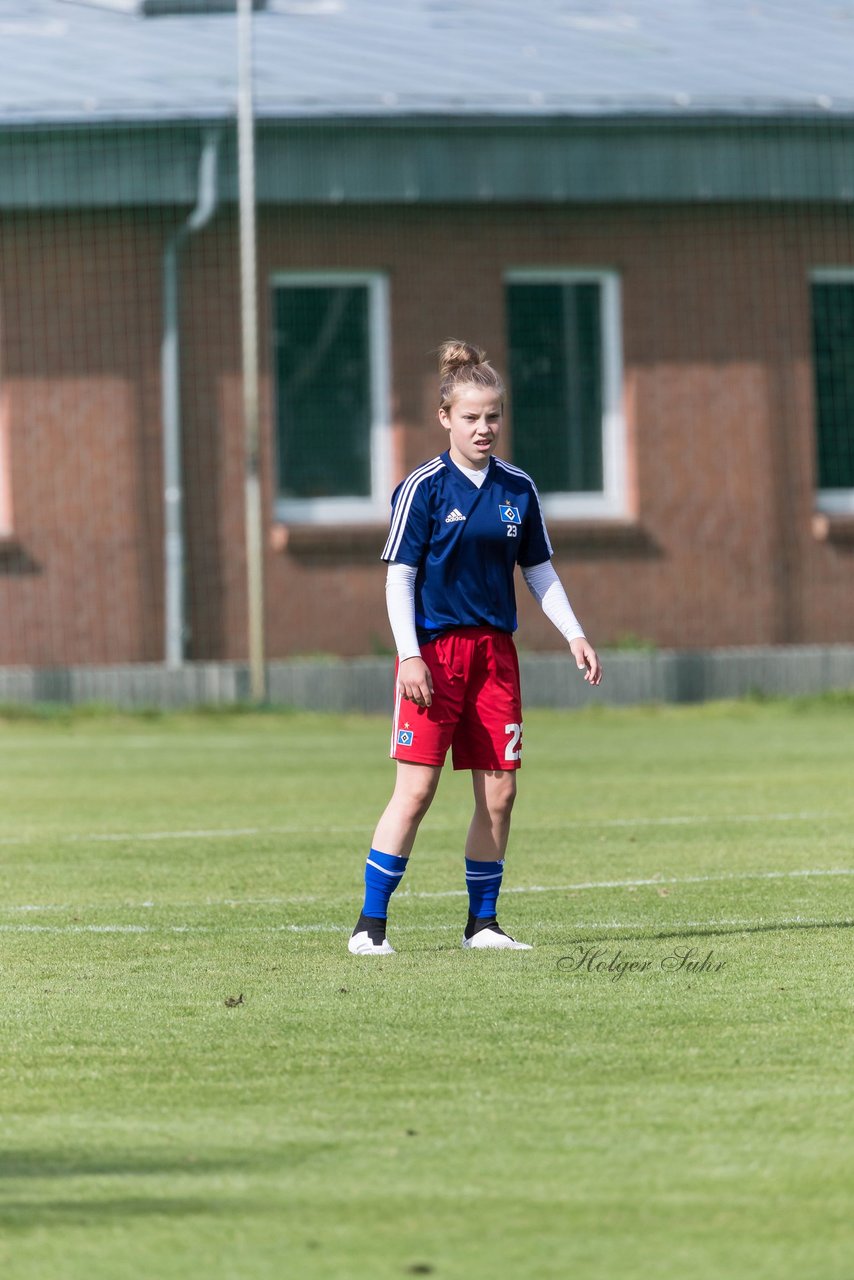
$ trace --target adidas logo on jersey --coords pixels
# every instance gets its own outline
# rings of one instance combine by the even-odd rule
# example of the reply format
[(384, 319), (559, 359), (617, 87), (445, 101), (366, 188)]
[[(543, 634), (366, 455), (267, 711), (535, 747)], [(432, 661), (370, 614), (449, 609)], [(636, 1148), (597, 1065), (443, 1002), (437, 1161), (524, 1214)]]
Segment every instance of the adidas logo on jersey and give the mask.
[(466, 518), (458, 509), (454, 508), (446, 518), (444, 523), (450, 523), (464, 521)]

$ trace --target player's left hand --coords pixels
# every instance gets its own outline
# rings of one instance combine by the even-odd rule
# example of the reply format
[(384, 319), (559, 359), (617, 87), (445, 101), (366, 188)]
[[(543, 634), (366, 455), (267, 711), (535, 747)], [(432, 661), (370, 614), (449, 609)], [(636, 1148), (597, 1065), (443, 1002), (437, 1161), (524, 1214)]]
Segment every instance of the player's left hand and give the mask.
[(584, 679), (593, 686), (598, 686), (601, 682), (603, 673), (600, 661), (592, 645), (582, 636), (570, 642), (570, 649), (576, 661), (579, 670), (584, 672)]

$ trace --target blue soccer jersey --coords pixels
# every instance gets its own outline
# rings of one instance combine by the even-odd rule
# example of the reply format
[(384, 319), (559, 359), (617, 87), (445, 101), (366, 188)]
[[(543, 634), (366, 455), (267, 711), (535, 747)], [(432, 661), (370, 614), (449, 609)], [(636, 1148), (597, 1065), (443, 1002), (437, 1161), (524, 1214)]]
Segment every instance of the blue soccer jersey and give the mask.
[(381, 559), (416, 567), (415, 620), (420, 643), (460, 626), (488, 626), (511, 633), (517, 626), (516, 603), (513, 577), (516, 564), (526, 568), (549, 560), (552, 552), (536, 487), (525, 471), (492, 456), (483, 485), (478, 487), (453, 463), (447, 451), (412, 472), (394, 491), (390, 531)]

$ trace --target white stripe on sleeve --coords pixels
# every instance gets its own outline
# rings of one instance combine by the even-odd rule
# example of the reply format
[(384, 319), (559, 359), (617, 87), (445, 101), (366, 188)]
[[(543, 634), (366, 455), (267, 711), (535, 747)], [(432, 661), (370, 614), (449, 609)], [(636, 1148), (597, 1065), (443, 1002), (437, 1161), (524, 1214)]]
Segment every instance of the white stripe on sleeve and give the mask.
[(407, 520), (414, 496), (420, 483), (425, 479), (439, 471), (445, 466), (440, 456), (415, 470), (404, 482), (392, 515), (391, 525), (389, 535), (381, 556), (381, 560), (394, 561), (399, 550), (404, 534)]
[(509, 463), (502, 459), (496, 458), (495, 460), (498, 466), (503, 468), (509, 472), (525, 479), (530, 483), (537, 501), (545, 543), (550, 557), (553, 553), (553, 548), (548, 535), (542, 503), (536, 485), (530, 476), (521, 469)]

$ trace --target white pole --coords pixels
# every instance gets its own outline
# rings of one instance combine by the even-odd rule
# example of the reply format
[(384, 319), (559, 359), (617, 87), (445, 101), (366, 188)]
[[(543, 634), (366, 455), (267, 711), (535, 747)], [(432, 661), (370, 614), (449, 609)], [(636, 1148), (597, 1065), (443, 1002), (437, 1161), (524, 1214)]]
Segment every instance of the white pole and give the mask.
[(238, 0), (237, 14), (238, 36), (238, 142), (242, 341), (242, 367), (245, 463), (245, 531), (247, 566), (247, 601), (250, 690), (252, 701), (263, 701), (266, 693), (263, 618), (263, 552), (260, 474), (257, 305), (257, 268), (254, 153), (254, 118), (252, 84), (252, 0)]
[(169, 669), (179, 669), (184, 661), (185, 611), (182, 467), (181, 452), (179, 339), (178, 269), (180, 232), (168, 240), (163, 257), (163, 304), (164, 320), (161, 355), (162, 436), (164, 483), (164, 621), (165, 663)]

